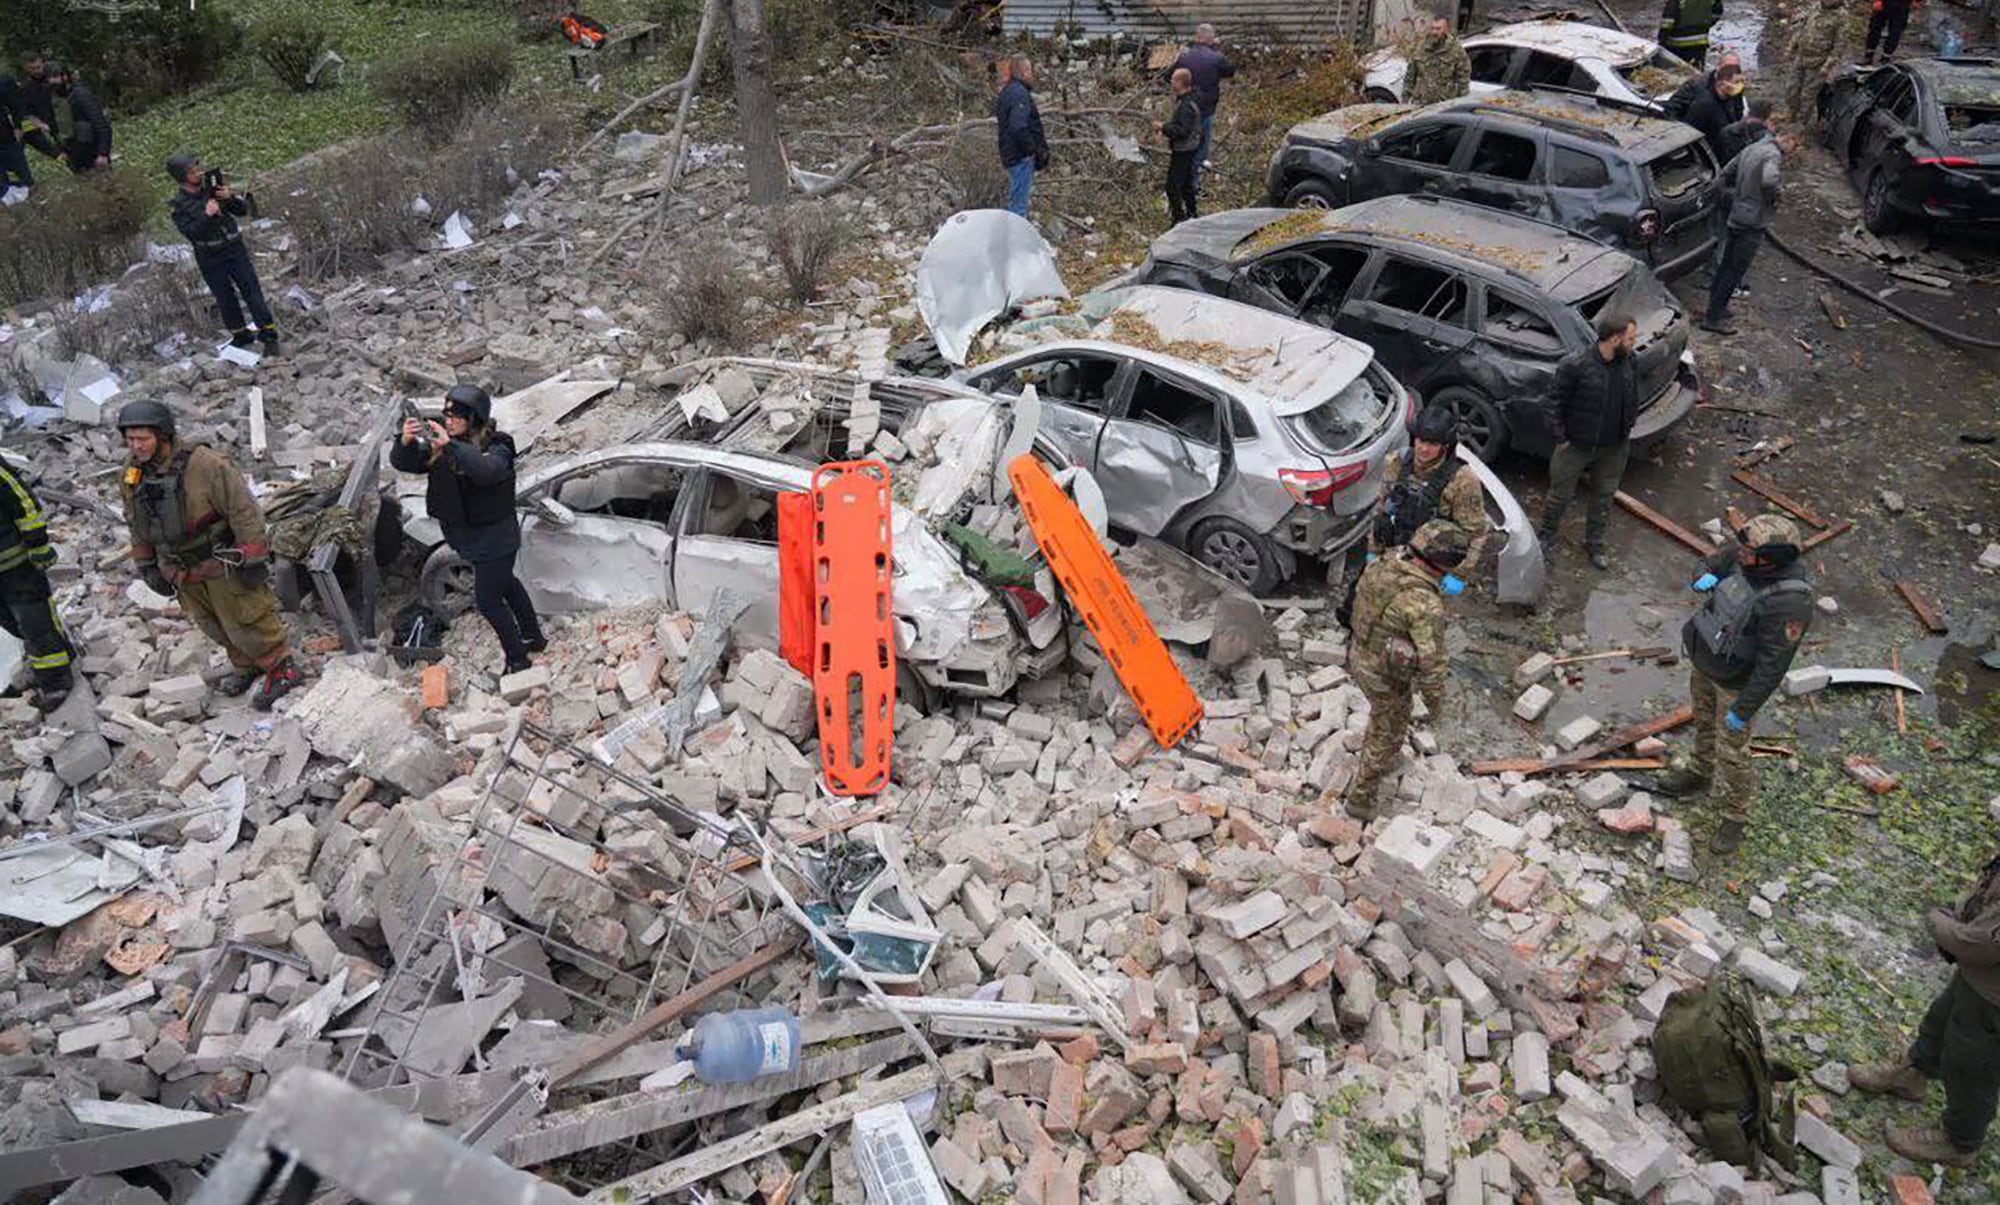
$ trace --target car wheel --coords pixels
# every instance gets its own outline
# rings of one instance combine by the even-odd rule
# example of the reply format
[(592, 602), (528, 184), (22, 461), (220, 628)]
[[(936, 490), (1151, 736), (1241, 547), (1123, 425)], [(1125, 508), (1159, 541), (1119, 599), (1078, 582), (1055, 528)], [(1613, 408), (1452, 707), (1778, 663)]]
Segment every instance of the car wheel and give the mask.
[(1496, 405), (1480, 392), (1469, 388), (1455, 386), (1442, 389), (1431, 398), (1431, 402), (1449, 405), (1459, 420), (1459, 439), (1474, 455), (1491, 465), (1507, 446), (1508, 434), (1505, 421)]
[(1364, 90), (1363, 99), (1365, 103), (1391, 104), (1400, 103), (1399, 98), (1385, 88), (1377, 87), (1369, 87)]
[(1893, 233), (1901, 224), (1901, 214), (1895, 209), (1891, 196), (1891, 183), (1887, 172), (1878, 165), (1869, 176), (1863, 194), (1862, 216), (1865, 227), (1869, 232), (1878, 235)]
[(1278, 585), (1282, 575), (1282, 567), (1276, 551), (1269, 540), (1236, 521), (1228, 518), (1214, 518), (1201, 523), (1191, 533), (1188, 544), (1189, 553), (1207, 567), (1258, 595), (1267, 594)]
[(449, 546), (441, 545), (430, 553), (424, 562), (420, 577), (420, 593), (425, 605), (446, 618), (454, 618), (474, 608), (474, 573), (471, 565), (463, 561)]
[(1285, 196), (1286, 207), (1323, 210), (1339, 207), (1339, 201), (1331, 184), (1324, 179), (1315, 177), (1304, 180), (1293, 186)]

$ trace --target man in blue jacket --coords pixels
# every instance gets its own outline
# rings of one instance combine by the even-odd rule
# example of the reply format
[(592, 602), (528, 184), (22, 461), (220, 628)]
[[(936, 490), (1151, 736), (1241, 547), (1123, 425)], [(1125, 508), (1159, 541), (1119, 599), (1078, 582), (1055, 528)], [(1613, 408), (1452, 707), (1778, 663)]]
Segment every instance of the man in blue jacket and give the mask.
[(1233, 76), (1236, 70), (1219, 48), (1217, 31), (1212, 24), (1202, 23), (1196, 27), (1193, 44), (1187, 47), (1176, 60), (1173, 70), (1187, 69), (1192, 77), (1194, 94), (1200, 117), (1200, 140), (1194, 155), (1194, 186), (1198, 194), (1201, 173), (1210, 158), (1215, 120), (1220, 98), (1221, 81)]
[(998, 135), (998, 148), (1001, 161), (1009, 176), (1008, 211), (1026, 219), (1035, 172), (1046, 168), (1049, 161), (1049, 148), (1033, 93), (1034, 69), (1032, 61), (1026, 55), (1014, 55), (1006, 64), (1008, 77), (999, 92), (994, 109)]

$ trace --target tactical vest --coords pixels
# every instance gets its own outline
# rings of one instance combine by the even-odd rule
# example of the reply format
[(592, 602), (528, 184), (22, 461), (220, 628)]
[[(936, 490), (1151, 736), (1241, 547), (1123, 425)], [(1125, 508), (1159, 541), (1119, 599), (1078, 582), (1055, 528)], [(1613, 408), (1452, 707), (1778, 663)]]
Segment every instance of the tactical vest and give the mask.
[(1696, 1119), (1701, 1144), (1719, 1158), (1738, 1165), (1753, 1166), (1760, 1155), (1791, 1171), (1797, 1164), (1795, 1141), (1796, 1107), (1791, 1090), (1780, 1087), (1796, 1078), (1794, 1070), (1769, 1058), (1753, 999), (1740, 979), (1727, 975), (1699, 988), (1684, 988), (1668, 997), (1651, 1042), (1659, 1081), (1667, 1100)]
[(1720, 579), (1703, 608), (1691, 620), (1697, 638), (1711, 653), (1734, 669), (1746, 669), (1755, 663), (1754, 651), (1742, 648), (1742, 638), (1757, 605), (1765, 597), (1783, 593), (1810, 593), (1810, 586), (1796, 578), (1782, 578), (1760, 584), (1738, 571)]
[(1661, 40), (1666, 47), (1675, 50), (1707, 47), (1710, 40), (1710, 30), (1716, 19), (1714, 0), (1681, 0), (1673, 23)]
[(1402, 472), (1388, 491), (1382, 507), (1375, 520), (1374, 536), (1377, 547), (1386, 548), (1406, 545), (1418, 530), (1435, 515), (1443, 495), (1458, 470), (1455, 464), (1441, 465), (1428, 480), (1417, 477), (1414, 451), (1405, 451)]
[(211, 558), (217, 549), (235, 543), (225, 517), (217, 513), (199, 527), (192, 526), (186, 507), (185, 472), (196, 445), (177, 449), (163, 475), (144, 474), (134, 490), (133, 533), (136, 542), (154, 547), (156, 556), (181, 568), (192, 568)]

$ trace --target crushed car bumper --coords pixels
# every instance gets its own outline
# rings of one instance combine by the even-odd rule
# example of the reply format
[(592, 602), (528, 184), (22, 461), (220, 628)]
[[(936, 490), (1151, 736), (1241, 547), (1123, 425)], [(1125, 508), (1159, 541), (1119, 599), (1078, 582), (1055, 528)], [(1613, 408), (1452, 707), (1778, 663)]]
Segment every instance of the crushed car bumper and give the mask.
[(1634, 443), (1647, 443), (1660, 437), (1690, 414), (1700, 396), (1700, 386), (1690, 355), (1684, 354), (1673, 381), (1649, 404), (1641, 410), (1630, 437)]

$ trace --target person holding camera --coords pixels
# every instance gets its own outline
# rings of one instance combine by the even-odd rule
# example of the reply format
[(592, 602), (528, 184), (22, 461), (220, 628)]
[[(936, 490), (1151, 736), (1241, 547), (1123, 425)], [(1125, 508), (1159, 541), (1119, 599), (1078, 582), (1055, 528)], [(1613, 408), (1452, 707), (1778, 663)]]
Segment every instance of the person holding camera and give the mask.
[[(244, 349), (261, 340), (266, 354), (277, 355), (280, 339), (251, 255), (242, 238), (237, 219), (249, 213), (249, 203), (222, 180), (220, 171), (205, 172), (198, 156), (182, 154), (169, 159), (165, 170), (181, 187), (171, 203), (173, 222), (194, 248), (195, 261), (231, 334), (230, 343)], [(245, 306), (256, 325), (254, 333), (245, 322)]]
[(513, 572), (521, 538), (515, 499), (515, 450), (512, 438), (494, 427), (490, 395), (476, 386), (460, 384), (446, 393), (443, 424), (407, 415), (389, 460), (399, 471), (427, 474), (426, 502), (429, 515), (440, 523), (447, 545), (474, 570), (475, 607), (494, 629), (505, 654), (504, 675), (531, 668), (529, 654), (543, 652), (548, 646), (528, 593)]

